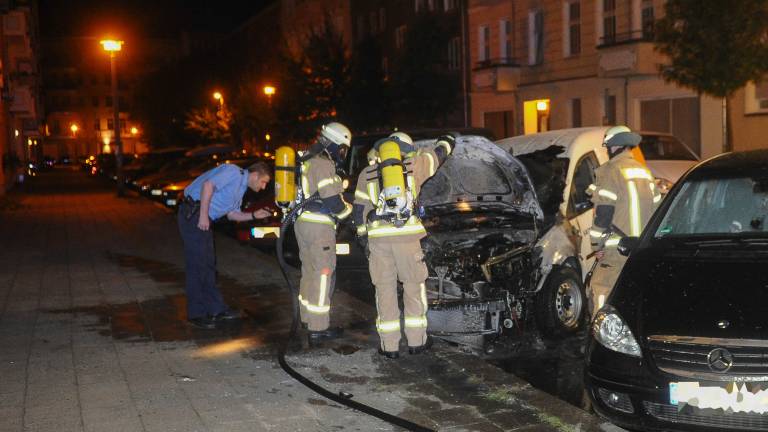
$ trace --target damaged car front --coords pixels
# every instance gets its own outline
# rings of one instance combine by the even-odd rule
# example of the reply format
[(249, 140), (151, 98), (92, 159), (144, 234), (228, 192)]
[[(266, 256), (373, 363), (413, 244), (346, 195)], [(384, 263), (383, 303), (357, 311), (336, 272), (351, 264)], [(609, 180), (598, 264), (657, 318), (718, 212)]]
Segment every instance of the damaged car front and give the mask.
[(579, 330), (582, 321), (584, 300), (580, 274), (576, 269), (565, 268), (552, 271), (551, 258), (544, 253), (546, 242), (553, 242), (552, 218), (545, 215), (528, 171), (522, 161), (483, 137), (463, 136), (458, 139), (455, 151), (430, 180), (425, 183), (420, 193), (420, 204), (424, 209), (423, 223), (429, 234), (422, 242), (430, 275), (426, 285), (431, 307), (428, 312), (429, 332), (434, 336), (490, 353), (492, 342), (503, 336), (519, 337), (537, 328), (552, 336)]

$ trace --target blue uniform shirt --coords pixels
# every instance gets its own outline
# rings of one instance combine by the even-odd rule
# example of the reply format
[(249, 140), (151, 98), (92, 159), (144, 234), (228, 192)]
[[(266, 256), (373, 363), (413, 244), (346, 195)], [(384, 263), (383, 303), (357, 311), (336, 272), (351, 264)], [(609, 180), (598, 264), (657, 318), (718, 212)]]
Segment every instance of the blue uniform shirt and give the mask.
[(234, 210), (240, 210), (242, 199), (247, 189), (248, 171), (231, 164), (223, 164), (202, 174), (196, 179), (185, 189), (184, 194), (189, 197), (195, 200), (200, 200), (203, 184), (207, 181), (211, 181), (214, 186), (214, 191), (210, 202), (209, 215), (210, 219), (214, 220), (219, 218)]

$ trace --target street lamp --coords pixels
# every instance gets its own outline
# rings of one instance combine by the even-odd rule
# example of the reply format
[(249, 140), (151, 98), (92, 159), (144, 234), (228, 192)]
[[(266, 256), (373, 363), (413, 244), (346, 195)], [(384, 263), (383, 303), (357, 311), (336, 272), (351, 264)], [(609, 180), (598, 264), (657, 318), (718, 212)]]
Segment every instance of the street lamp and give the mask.
[(215, 91), (213, 94), (213, 98), (218, 101), (220, 105), (220, 109), (223, 109), (224, 103), (224, 98), (222, 93), (218, 91)]
[(78, 125), (73, 123), (72, 125), (71, 123), (70, 129), (74, 137), (77, 133), (79, 129)]
[(269, 85), (265, 85), (263, 88), (263, 92), (268, 98), (268, 102), (271, 107), (271, 101), (272, 97), (276, 92), (276, 88), (273, 86)]
[(100, 43), (105, 51), (110, 54), (111, 76), (111, 81), (114, 117), (114, 138), (116, 165), (117, 187), (117, 196), (124, 196), (124, 179), (122, 165), (122, 142), (120, 138), (120, 130), (118, 86), (117, 77), (116, 52), (120, 52), (124, 41), (114, 40), (102, 40)]

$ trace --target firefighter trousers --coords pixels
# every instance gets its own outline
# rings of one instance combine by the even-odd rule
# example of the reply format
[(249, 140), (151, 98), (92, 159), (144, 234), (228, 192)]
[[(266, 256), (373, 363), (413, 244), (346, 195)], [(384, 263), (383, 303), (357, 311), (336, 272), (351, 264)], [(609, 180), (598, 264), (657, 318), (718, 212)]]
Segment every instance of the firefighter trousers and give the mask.
[(301, 322), (307, 324), (309, 331), (323, 331), (329, 328), (330, 302), (335, 279), (336, 253), (335, 247), (336, 237), (334, 225), (302, 221), (300, 220), (295, 223), (294, 229), (299, 249), (301, 264), (301, 277), (299, 298)]
[(595, 269), (587, 291), (590, 315), (593, 316), (604, 304), (611, 292), (625, 263), (627, 258), (619, 254), (615, 247), (606, 250), (604, 258), (599, 262)]
[(370, 254), (369, 259), (369, 270), (372, 281), (375, 286), (378, 315), (376, 324), (381, 341), (381, 348), (385, 351), (398, 351), (401, 337), (401, 313), (398, 302), (397, 283), (399, 279), (403, 284), (404, 323), (406, 338), (410, 347), (417, 347), (425, 344), (427, 336), (427, 322), (426, 315), (428, 306), (427, 301), (425, 283), (428, 273), (419, 239), (400, 242), (394, 242), (383, 239), (369, 239)]

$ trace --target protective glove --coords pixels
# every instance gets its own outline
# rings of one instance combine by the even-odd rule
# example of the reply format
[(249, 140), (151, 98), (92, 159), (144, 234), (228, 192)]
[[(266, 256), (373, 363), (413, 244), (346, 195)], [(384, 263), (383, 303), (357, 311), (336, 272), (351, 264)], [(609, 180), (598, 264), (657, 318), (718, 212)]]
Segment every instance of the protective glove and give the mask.
[(439, 146), (445, 147), (448, 155), (452, 153), (456, 145), (456, 141), (454, 136), (446, 134), (447, 135), (442, 135), (438, 137), (436, 141), (436, 145)]

